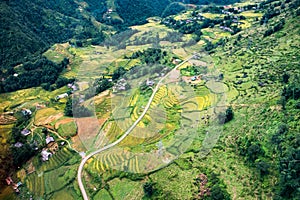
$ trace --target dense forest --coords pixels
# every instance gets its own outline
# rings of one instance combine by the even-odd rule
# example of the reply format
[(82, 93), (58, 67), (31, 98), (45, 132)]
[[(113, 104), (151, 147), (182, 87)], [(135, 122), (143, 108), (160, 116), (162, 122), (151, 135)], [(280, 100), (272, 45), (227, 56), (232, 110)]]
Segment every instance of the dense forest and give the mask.
[[(5, 92), (9, 92), (27, 88), (39, 86), (41, 85), (44, 89), (49, 90), (53, 90), (63, 86), (66, 84), (74, 81), (74, 79), (58, 78), (61, 72), (65, 69), (69, 62), (69, 60), (65, 58), (59, 65), (51, 61), (44, 57), (43, 57), (34, 62), (28, 62), (24, 63), (19, 71), (20, 72), (16, 72), (14, 68), (9, 68), (8, 73), (0, 74), (7, 78), (0, 82), (0, 93)], [(50, 85), (55, 84), (56, 85)]]
[[(53, 44), (68, 41), (69, 39), (74, 37), (80, 39), (103, 37), (103, 34), (100, 33), (99, 28), (94, 26), (90, 19), (85, 18), (79, 11), (79, 6), (74, 0), (57, 0), (53, 1), (31, 0), (12, 0), (8, 1), (1, 1), (0, 4), (0, 40), (5, 42), (0, 42), (0, 64), (2, 72), (10, 66), (14, 66), (29, 60), (33, 57), (39, 55)], [(99, 3), (104, 1), (87, 0), (86, 2), (90, 5), (87, 9), (91, 11), (94, 15), (98, 9), (101, 9), (101, 4)], [(97, 5), (97, 10), (92, 9), (95, 9), (94, 5)]]
[(118, 0), (116, 1), (117, 5), (117, 11), (121, 17), (122, 18), (124, 19), (125, 24), (132, 25), (142, 24), (145, 23), (147, 18), (153, 16), (161, 16), (167, 6), (169, 5), (170, 1), (168, 0), (155, 0), (151, 1), (145, 0)]

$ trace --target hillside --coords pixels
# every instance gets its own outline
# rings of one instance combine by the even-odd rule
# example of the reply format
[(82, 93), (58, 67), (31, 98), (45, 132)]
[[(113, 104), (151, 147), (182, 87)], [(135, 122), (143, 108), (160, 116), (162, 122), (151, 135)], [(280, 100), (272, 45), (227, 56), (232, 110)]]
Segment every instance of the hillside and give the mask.
[[(0, 31), (0, 38), (2, 42), (0, 44), (0, 76), (9, 68), (33, 59), (54, 44), (68, 41), (73, 38), (80, 40), (84, 40), (89, 38), (93, 38), (100, 42), (103, 35), (99, 35), (100, 27), (103, 29), (112, 29), (104, 24), (111, 25), (118, 29), (122, 30), (131, 25), (144, 24), (147, 18), (153, 16), (162, 16), (163, 13), (168, 14), (175, 14), (185, 9), (183, 5), (176, 3), (172, 0), (154, 1), (148, 1), (140, 0), (128, 1), (110, 0), (112, 1), (100, 0), (87, 0), (83, 1), (65, 0), (46, 1), (38, 0), (25, 0), (23, 1), (15, 0), (0, 1)], [(212, 3), (221, 4), (232, 3), (236, 1), (217, 1)], [(205, 4), (208, 2), (202, 1), (184, 2), (186, 3)], [(108, 12), (108, 9), (112, 9), (112, 11)]]
[[(11, 185), (1, 194), (0, 198), (33, 199), (81, 199), (85, 191), (89, 199), (223, 199), (300, 199), (299, 183), (300, 137), (300, 62), (300, 0), (284, 0), (246, 1), (223, 7), (219, 5), (236, 2), (229, 0), (215, 0), (216, 5), (211, 5), (197, 7), (178, 4), (174, 7), (171, 1), (118, 1), (87, 1), (78, 3), (56, 0), (55, 3), (70, 3), (73, 10), (63, 10), (49, 2), (34, 0), (26, 3), (41, 9), (34, 11), (43, 15), (45, 11), (56, 10), (50, 16), (58, 18), (59, 26), (65, 27), (62, 32), (70, 28), (68, 37), (55, 38), (56, 19), (48, 32), (40, 31), (22, 32), (25, 41), (34, 35), (41, 40), (35, 45), (44, 45), (42, 57), (27, 61), (7, 72), (5, 66), (2, 75), (6, 79), (0, 87), (5, 93), (0, 94), (0, 120), (1, 142), (0, 175), (1, 180), (10, 175), (15, 182), (21, 181), (20, 194), (15, 196)], [(106, 149), (85, 160), (80, 174), (83, 184), (83, 190), (76, 178), (80, 161), (102, 148)], [(43, 150), (53, 153), (48, 161), (42, 161)], [(37, 30), (33, 19), (18, 24), (21, 28), (31, 24)], [(15, 0), (12, 5), (6, 4), (9, 13), (18, 8)], [(108, 33), (130, 26), (125, 32), (117, 32), (110, 38)], [(103, 28), (108, 39), (103, 43), (98, 41), (104, 37), (99, 28)], [(207, 1), (190, 0), (184, 3), (207, 4)], [(71, 42), (58, 43), (48, 48), (54, 42), (67, 41), (71, 38)], [(38, 23), (52, 21), (42, 17)], [(17, 14), (10, 16), (13, 20), (19, 18)], [(25, 129), (30, 131), (28, 135), (22, 133)], [(175, 15), (163, 16), (165, 12)], [(160, 18), (147, 18), (151, 16), (160, 16)], [(50, 137), (55, 141), (48, 144)], [(83, 23), (87, 23), (84, 27), (78, 28)], [(134, 129), (124, 135), (134, 125)], [(41, 35), (48, 39), (44, 41)]]
[[(60, 0), (52, 1), (30, 0), (19, 1), (19, 0), (0, 1), (1, 24), (0, 31), (1, 29), (0, 38), (1, 40), (0, 47), (1, 52), (0, 56), (0, 64), (2, 71), (10, 66), (14, 66), (30, 59), (34, 56), (38, 56), (52, 45), (55, 43), (67, 41), (75, 36), (79, 39), (84, 39), (93, 37), (97, 37), (99, 31), (99, 27), (96, 27), (89, 18), (94, 10), (94, 6), (103, 13), (105, 12), (106, 8), (101, 1), (95, 1), (91, 0), (81, 4), (77, 3), (72, 0)], [(85, 13), (80, 11), (85, 9), (89, 11)], [(91, 8), (87, 5), (91, 4)]]

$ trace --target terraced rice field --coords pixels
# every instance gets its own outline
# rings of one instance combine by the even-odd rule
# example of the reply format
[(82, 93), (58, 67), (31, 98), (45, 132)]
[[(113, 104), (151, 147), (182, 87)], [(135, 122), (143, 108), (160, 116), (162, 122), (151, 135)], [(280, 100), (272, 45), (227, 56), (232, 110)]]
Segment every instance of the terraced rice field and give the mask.
[(64, 147), (51, 157), (50, 157), (48, 161), (42, 163), (41, 167), (37, 167), (36, 171), (26, 177), (25, 182), (26, 186), (29, 190), (29, 191), (33, 193), (37, 199), (43, 198), (47, 198), (46, 196), (52, 193), (61, 189), (67, 185), (71, 183), (76, 175), (76, 166), (71, 163), (66, 164), (66, 162), (70, 160), (74, 155), (71, 151)]
[(57, 120), (62, 117), (63, 117), (63, 113), (60, 111), (53, 108), (46, 108), (44, 109), (38, 110), (35, 116), (35, 124), (38, 125), (44, 125), (49, 124)]
[(113, 169), (124, 170), (128, 165), (128, 161), (132, 159), (132, 156), (130, 152), (120, 149), (118, 149), (114, 148), (114, 149), (98, 155), (93, 159), (90, 165), (92, 168), (98, 172), (103, 172), (109, 169)]
[(57, 152), (51, 157), (50, 156), (49, 160), (44, 163), (38, 171), (41, 172), (49, 171), (55, 169), (60, 166), (62, 165), (69, 160), (73, 156), (73, 152), (72, 152), (66, 148), (63, 148)]
[(59, 168), (51, 171), (44, 174), (45, 186), (46, 195), (47, 194), (49, 194), (59, 190), (65, 187), (71, 181), (74, 179), (75, 179), (76, 173), (76, 172), (75, 168), (71, 169), (70, 167), (61, 167)]
[(45, 182), (43, 174), (44, 173), (38, 174), (36, 172), (34, 173), (29, 175), (26, 180), (25, 183), (30, 192), (34, 193), (37, 197), (43, 197), (45, 193)]

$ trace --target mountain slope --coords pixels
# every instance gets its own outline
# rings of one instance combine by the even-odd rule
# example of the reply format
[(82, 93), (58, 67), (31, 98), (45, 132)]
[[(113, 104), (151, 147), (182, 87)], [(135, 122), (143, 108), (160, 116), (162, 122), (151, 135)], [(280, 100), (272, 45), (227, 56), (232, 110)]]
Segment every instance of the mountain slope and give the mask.
[(57, 0), (53, 1), (31, 0), (13, 0), (9, 1), (2, 1), (0, 4), (0, 31), (1, 29), (0, 36), (0, 66), (13, 66), (24, 61), (33, 55), (37, 55), (49, 48), (52, 44), (65, 41), (77, 35), (81, 35), (84, 38), (90, 35), (85, 33), (83, 28), (88, 28), (92, 31), (97, 32), (97, 28), (92, 24), (90, 20), (83, 16), (80, 12), (79, 5), (72, 0)]

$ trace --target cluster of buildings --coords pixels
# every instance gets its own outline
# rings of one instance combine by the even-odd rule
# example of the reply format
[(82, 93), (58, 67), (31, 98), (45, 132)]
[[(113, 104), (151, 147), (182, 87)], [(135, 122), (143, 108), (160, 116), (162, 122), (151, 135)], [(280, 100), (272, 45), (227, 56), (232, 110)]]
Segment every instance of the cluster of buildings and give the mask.
[(15, 183), (10, 176), (5, 179), (5, 180), (7, 184), (8, 185), (12, 187), (15, 191), (17, 193), (19, 193), (20, 192), (19, 187), (20, 186), (22, 185), (22, 182)]
[(128, 83), (127, 82), (123, 77), (122, 79), (118, 80), (118, 82), (113, 86), (113, 90), (114, 92), (121, 91), (125, 91)]
[[(54, 138), (48, 135), (47, 134), (46, 141), (46, 147), (44, 148), (43, 149), (41, 153), (41, 157), (42, 161), (48, 161), (51, 156), (58, 150), (58, 145), (55, 141)], [(63, 142), (62, 145), (64, 144)]]
[(111, 16), (110, 16), (113, 11), (113, 9), (109, 8), (105, 14), (104, 12), (103, 19), (111, 19)]
[[(71, 93), (73, 93), (78, 90), (78, 87), (73, 83), (74, 84), (70, 83), (66, 86), (71, 89)], [(69, 93), (62, 93), (64, 94), (57, 95), (55, 98), (56, 102), (57, 101), (61, 99), (66, 98), (69, 96)]]

